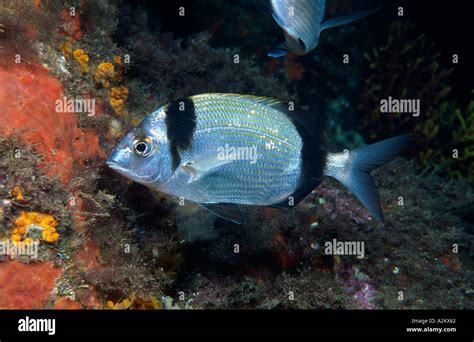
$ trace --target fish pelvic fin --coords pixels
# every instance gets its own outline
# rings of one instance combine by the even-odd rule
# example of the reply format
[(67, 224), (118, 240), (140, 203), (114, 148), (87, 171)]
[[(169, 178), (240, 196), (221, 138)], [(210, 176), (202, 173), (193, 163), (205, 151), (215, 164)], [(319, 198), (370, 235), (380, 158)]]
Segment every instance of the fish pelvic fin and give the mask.
[(327, 21), (322, 22), (320, 31), (322, 31), (326, 29), (335, 27), (347, 24), (372, 14), (380, 9), (380, 7), (373, 9), (353, 14), (339, 17), (327, 20)]
[(369, 173), (396, 157), (404, 151), (409, 144), (411, 138), (406, 135), (393, 137), (352, 151), (347, 151), (340, 153), (329, 153), (327, 157), (327, 163), (325, 167), (324, 174), (334, 178), (346, 186), (370, 212), (373, 216), (384, 223), (383, 213), (380, 204), (379, 194), (375, 182)]
[(209, 203), (197, 203), (202, 207), (219, 217), (237, 224), (243, 224), (245, 221), (243, 214), (238, 205), (222, 203), (223, 204), (215, 203), (217, 204)]
[(267, 55), (269, 56), (267, 57), (277, 58), (282, 57), (288, 54), (289, 50), (285, 41), (284, 43), (282, 43), (276, 47), (270, 50)]

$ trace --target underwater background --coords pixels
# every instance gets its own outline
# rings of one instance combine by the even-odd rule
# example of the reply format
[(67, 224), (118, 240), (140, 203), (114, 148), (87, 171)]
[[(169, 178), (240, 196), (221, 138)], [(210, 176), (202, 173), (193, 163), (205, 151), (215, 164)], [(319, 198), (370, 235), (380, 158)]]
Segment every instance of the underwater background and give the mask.
[[(474, 110), (472, 53), (465, 38), (470, 11), (468, 2), (456, 1), (437, 9), (425, 1), (327, 1), (326, 18), (381, 6), (381, 10), (357, 22), (324, 31), (316, 50), (305, 56), (266, 57), (269, 49), (282, 41), (283, 33), (266, 9), (264, 1), (250, 0), (140, 1), (86, 1), (0, 1), (0, 266), (0, 309), (92, 309), (473, 309)], [(239, 226), (190, 203), (181, 207), (177, 200), (127, 180), (106, 167), (105, 160), (125, 132), (139, 123), (150, 112), (175, 99), (208, 92), (251, 94), (295, 102), (321, 127), (328, 151), (352, 149), (400, 134), (410, 134), (414, 139), (405, 154), (373, 172), (379, 190), (386, 223), (382, 226), (344, 186), (328, 178), (293, 210), (253, 207), (243, 208), (247, 222)], [(389, 97), (421, 100), (421, 116), (380, 112), (380, 101)], [(324, 245), (332, 241), (364, 241), (365, 257), (326, 254)], [(95, 113), (58, 110), (57, 101), (64, 98), (95, 100)], [(8, 253), (17, 243), (37, 243), (35, 256)], [(351, 62), (342, 63), (346, 53)]]

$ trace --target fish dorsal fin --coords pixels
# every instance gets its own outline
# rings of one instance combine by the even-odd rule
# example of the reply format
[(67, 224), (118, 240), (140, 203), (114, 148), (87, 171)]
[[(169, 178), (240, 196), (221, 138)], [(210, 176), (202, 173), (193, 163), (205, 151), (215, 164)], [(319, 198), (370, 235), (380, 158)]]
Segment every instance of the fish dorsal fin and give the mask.
[(280, 104), (284, 104), (284, 102), (280, 100), (274, 98), (262, 96), (249, 95), (232, 93), (225, 93), (221, 95), (223, 95), (229, 97), (237, 97), (243, 99), (247, 99), (253, 101), (253, 102), (263, 104), (269, 106), (276, 106)]
[(183, 165), (183, 171), (190, 175), (188, 183), (196, 182), (206, 176), (215, 172), (222, 166), (234, 161), (230, 159), (220, 158), (218, 154), (215, 154), (207, 158), (201, 160), (188, 162)]
[(203, 93), (205, 94), (201, 94), (192, 96), (193, 99), (198, 99), (202, 97), (217, 96), (233, 97), (237, 98), (250, 100), (255, 102), (256, 103), (262, 103), (269, 106), (278, 105), (276, 104), (283, 103), (284, 105), (284, 102), (271, 97), (259, 96), (242, 94), (234, 93)]

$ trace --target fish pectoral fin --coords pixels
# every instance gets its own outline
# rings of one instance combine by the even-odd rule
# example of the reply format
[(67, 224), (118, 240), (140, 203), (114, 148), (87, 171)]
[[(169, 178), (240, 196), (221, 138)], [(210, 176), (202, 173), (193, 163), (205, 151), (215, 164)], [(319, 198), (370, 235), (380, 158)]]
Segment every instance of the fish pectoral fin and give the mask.
[(343, 16), (335, 18), (325, 21), (321, 24), (321, 28), (320, 31), (322, 31), (326, 29), (343, 25), (347, 24), (354, 21), (358, 20), (375, 12), (381, 8), (379, 7), (377, 8), (345, 16)]
[(221, 204), (215, 203), (217, 204), (207, 203), (199, 203), (199, 205), (216, 215), (226, 220), (233, 222), (237, 224), (241, 224), (245, 221), (242, 213), (240, 209), (237, 205), (233, 204)]
[(220, 166), (222, 166), (232, 162), (234, 160), (222, 158), (218, 158), (217, 153), (216, 156), (211, 157), (201, 160), (193, 162), (188, 162), (183, 166), (183, 170), (190, 175), (188, 182), (189, 183), (197, 181), (205, 176), (218, 170)]

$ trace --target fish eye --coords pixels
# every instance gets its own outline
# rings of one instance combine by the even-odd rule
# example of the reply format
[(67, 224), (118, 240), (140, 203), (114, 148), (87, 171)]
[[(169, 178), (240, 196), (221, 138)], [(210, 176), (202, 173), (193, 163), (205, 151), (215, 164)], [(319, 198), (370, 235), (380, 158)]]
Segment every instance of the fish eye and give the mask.
[(147, 156), (151, 153), (152, 147), (151, 141), (148, 140), (150, 139), (144, 139), (146, 140), (135, 141), (134, 144), (134, 150), (135, 154), (142, 157), (146, 157)]

